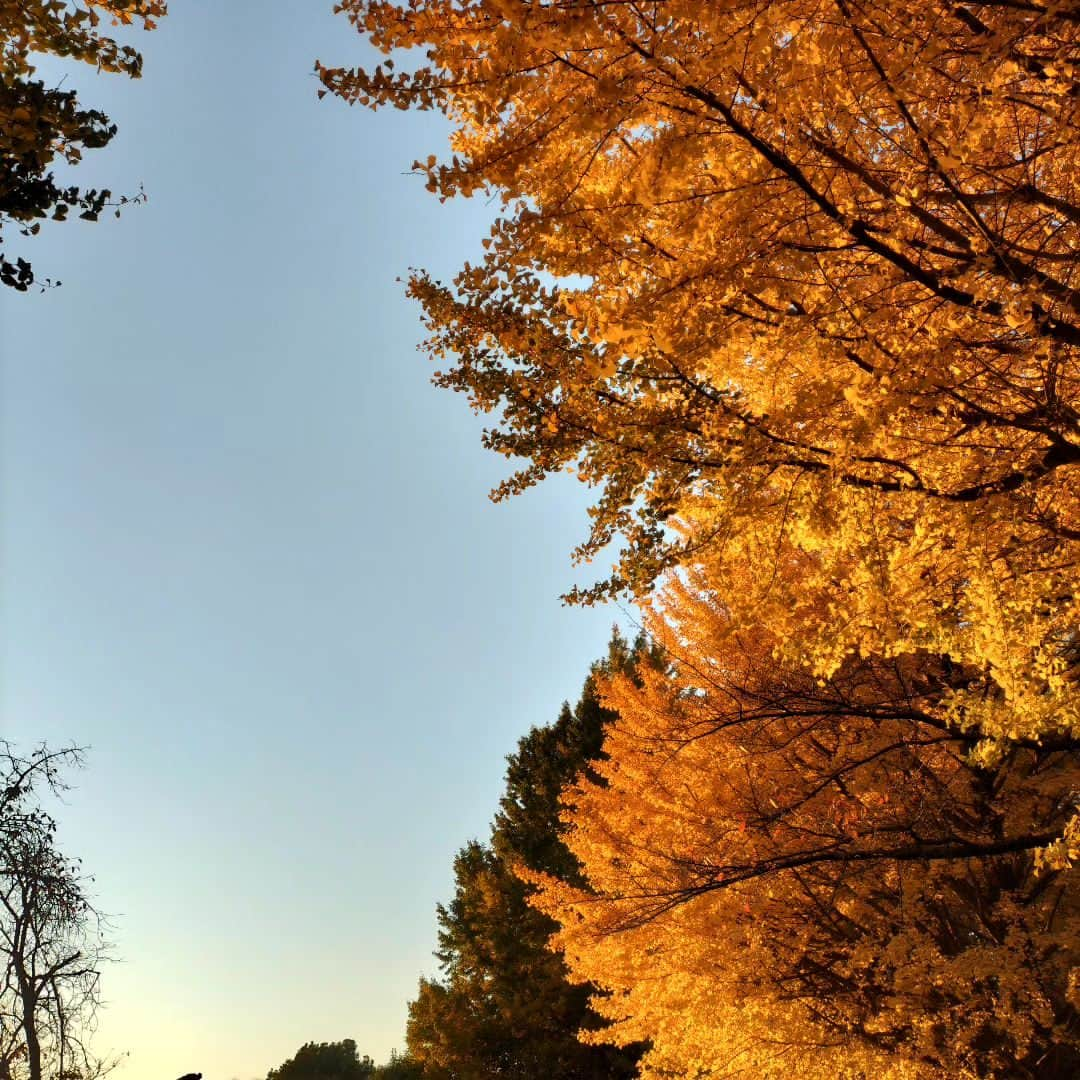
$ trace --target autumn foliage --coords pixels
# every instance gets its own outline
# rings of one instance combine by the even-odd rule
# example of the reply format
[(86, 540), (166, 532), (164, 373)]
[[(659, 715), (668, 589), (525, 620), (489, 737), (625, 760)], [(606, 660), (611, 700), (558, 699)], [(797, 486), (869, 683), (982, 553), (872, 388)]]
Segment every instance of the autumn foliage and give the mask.
[(568, 826), (560, 821), (560, 792), (599, 755), (605, 727), (614, 717), (599, 701), (596, 682), (605, 674), (634, 675), (638, 661), (655, 661), (656, 656), (640, 641), (631, 646), (615, 635), (604, 661), (595, 665), (573, 710), (565, 703), (557, 721), (526, 733), (507, 762), (505, 791), (487, 843), (471, 842), (459, 852), (454, 864), (454, 897), (438, 909), (440, 978), (421, 980), (416, 1000), (410, 1002), (407, 1035), (408, 1050), (430, 1080), (486, 1080), (494, 1076), (517, 1080), (624, 1080), (635, 1076), (640, 1045), (618, 1050), (606, 1045), (584, 1045), (575, 1038), (580, 1028), (596, 1028), (600, 1021), (588, 1004), (597, 987), (571, 981), (564, 960), (545, 946), (559, 924), (528, 902), (534, 889), (519, 872), (543, 873), (553, 882), (583, 884), (578, 863), (562, 841)]
[[(98, 70), (140, 77), (143, 59), (134, 47), (119, 42), (104, 29), (135, 25), (151, 30), (166, 12), (166, 0), (90, 0), (82, 5), (61, 0), (0, 0), (0, 229), (14, 227), (26, 237), (38, 233), (42, 220), (65, 220), (73, 210), (83, 220), (96, 220), (107, 205), (115, 206), (132, 201), (127, 195), (114, 199), (108, 189), (83, 189), (57, 179), (52, 169), (78, 164), (85, 150), (103, 148), (112, 138), (117, 128), (101, 110), (83, 108), (75, 92), (34, 77), (42, 53), (86, 63)], [(13, 261), (0, 253), (0, 284), (25, 292), (35, 281), (30, 262), (20, 257)]]
[(682, 1075), (692, 1061), (708, 1075), (728, 1075), (736, 1066), (753, 1076), (859, 1076), (865, 1070), (899, 1076), (1073, 1076), (1080, 1068), (1075, 988), (1076, 943), (1080, 940), (1080, 888), (1073, 874), (1032, 874), (1032, 851), (1057, 834), (1071, 813), (1077, 773), (1071, 751), (1013, 748), (991, 768), (971, 761), (974, 738), (952, 729), (940, 711), (941, 696), (967, 675), (934, 656), (850, 659), (828, 680), (777, 662), (775, 642), (764, 629), (734, 630), (722, 603), (694, 584), (673, 583), (649, 626), (673, 664), (608, 681), (604, 701), (618, 714), (593, 780), (582, 779), (569, 795), (569, 845), (588, 872), (587, 889), (547, 880), (543, 906), (564, 922), (558, 941), (574, 971), (611, 992), (595, 1006), (613, 1021), (604, 1038), (654, 1040), (645, 1075)]
[[(945, 1075), (1074, 1076), (1077, 1038), (1073, 862), (1080, 850), (1075, 810), (1080, 742), (1076, 584), (1080, 537), (1080, 280), (1080, 13), (1063, 0), (693, 0), (541, 3), (530, 0), (349, 0), (339, 6), (390, 59), (370, 71), (319, 66), (324, 87), (351, 102), (442, 110), (455, 126), (450, 157), (416, 163), (439, 197), (488, 193), (502, 201), (482, 258), (447, 285), (418, 272), (409, 287), (424, 306), (442, 383), (491, 416), (486, 444), (523, 466), (495, 492), (501, 498), (566, 469), (597, 490), (582, 560), (619, 545), (614, 576), (571, 596), (586, 602), (627, 591), (648, 607), (664, 579), (670, 602), (650, 625), (670, 646), (676, 673), (632, 693), (616, 680), (608, 693), (623, 719), (609, 737), (608, 787), (578, 789), (569, 811), (585, 871), (601, 900), (550, 893), (572, 970), (618, 992), (603, 1003), (612, 1038), (651, 1038), (656, 1075), (696, 1076), (721, 1067), (806, 1076), (791, 1054), (809, 1053), (823, 1077), (883, 1068), (942, 1069)], [(760, 717), (749, 705), (778, 696), (782, 704)]]

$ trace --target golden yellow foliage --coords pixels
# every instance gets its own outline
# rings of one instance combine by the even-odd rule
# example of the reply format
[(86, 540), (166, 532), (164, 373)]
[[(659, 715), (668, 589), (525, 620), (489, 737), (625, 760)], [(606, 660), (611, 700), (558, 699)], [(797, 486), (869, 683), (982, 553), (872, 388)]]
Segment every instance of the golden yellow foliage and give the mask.
[(167, 0), (87, 0), (82, 4), (59, 0), (0, 0), (0, 39), (3, 43), (0, 64), (4, 82), (9, 84), (15, 77), (29, 75), (34, 71), (33, 54), (53, 54), (92, 64), (103, 70), (123, 73), (136, 78), (141, 72), (141, 58), (135, 49), (122, 45), (99, 29), (103, 20), (114, 26), (131, 24), (136, 21), (145, 29), (152, 29), (167, 12)]
[(666, 617), (652, 616), (650, 629), (675, 660), (667, 673), (650, 670), (608, 681), (604, 702), (620, 716), (609, 730), (596, 782), (582, 781), (568, 794), (568, 842), (589, 880), (584, 890), (546, 879), (541, 906), (564, 925), (556, 940), (574, 975), (606, 990), (593, 1004), (613, 1025), (592, 1038), (653, 1041), (642, 1076), (887, 1076), (1070, 1077), (1080, 1065), (1080, 1017), (1069, 997), (1080, 963), (1080, 882), (1075, 871), (1053, 870), (1032, 878), (1033, 854), (1063, 829), (1080, 774), (1073, 752), (1015, 748), (991, 769), (971, 762), (972, 741), (951, 729), (941, 703), (968, 676), (938, 657), (850, 660), (828, 680), (777, 661), (771, 633), (732, 627), (724, 603), (704, 593), (700, 580), (692, 588), (674, 582), (664, 595)]
[[(624, 590), (644, 600), (666, 572), (668, 623), (654, 615), (653, 630), (680, 662), (671, 676), (612, 681), (608, 701), (623, 717), (610, 736), (603, 785), (582, 785), (572, 796), (573, 845), (594, 890), (546, 889), (571, 969), (611, 992), (596, 1005), (613, 1023), (602, 1038), (651, 1040), (650, 1075), (856, 1076), (871, 1075), (1076, 1076), (1076, 757), (1080, 744), (1077, 564), (1080, 553), (1080, 12), (1059, 0), (566, 0), (345, 0), (339, 6), (389, 59), (369, 72), (319, 66), (324, 87), (351, 102), (442, 110), (455, 124), (451, 157), (414, 164), (438, 197), (490, 193), (503, 207), (479, 259), (447, 285), (417, 273), (409, 289), (424, 305), (440, 382), (492, 417), (486, 445), (525, 466), (495, 491), (502, 498), (564, 469), (598, 490), (582, 560), (622, 537), (614, 577), (572, 597), (588, 602)], [(426, 61), (397, 71), (398, 50), (424, 49)]]
[[(451, 288), (417, 275), (411, 289), (426, 306), (434, 353), (453, 363), (438, 379), (497, 417), (487, 444), (528, 464), (496, 493), (504, 496), (567, 467), (600, 488), (584, 559), (621, 533), (626, 541), (616, 577), (583, 598), (622, 588), (644, 595), (665, 566), (707, 562), (720, 589), (757, 567), (749, 609), (766, 604), (799, 632), (774, 626), (784, 644), (827, 676), (849, 655), (942, 652), (981, 671), (997, 690), (993, 705), (958, 691), (953, 718), (993, 740), (1077, 736), (1080, 720), (1071, 687), (1080, 521), (1077, 420), (1080, 297), (1074, 275), (1080, 235), (1080, 18), (1069, 4), (895, 0), (671, 0), (655, 3), (414, 0), (407, 5), (350, 0), (339, 6), (387, 53), (420, 46), (429, 60), (412, 71), (319, 69), (325, 86), (351, 101), (442, 109), (458, 124), (451, 160), (416, 163), (440, 197), (491, 190), (504, 204), (480, 265), (466, 266)], [(801, 578), (772, 572), (789, 550), (800, 556)]]

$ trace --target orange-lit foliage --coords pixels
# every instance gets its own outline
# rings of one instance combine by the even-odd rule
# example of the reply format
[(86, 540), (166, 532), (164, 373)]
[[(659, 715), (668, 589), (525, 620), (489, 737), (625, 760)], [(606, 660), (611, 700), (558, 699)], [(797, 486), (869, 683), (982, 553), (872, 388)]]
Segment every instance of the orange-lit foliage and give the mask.
[(507, 761), (506, 786), (488, 843), (469, 842), (454, 859), (454, 898), (438, 908), (440, 977), (421, 980), (417, 998), (409, 1004), (407, 1043), (409, 1053), (430, 1080), (628, 1080), (635, 1075), (640, 1046), (618, 1051), (610, 1046), (584, 1046), (576, 1038), (579, 1028), (596, 1028), (599, 1018), (587, 1007), (592, 988), (570, 983), (562, 960), (545, 946), (558, 925), (528, 904), (531, 891), (515, 871), (520, 868), (580, 884), (577, 865), (561, 842), (560, 791), (598, 755), (605, 725), (614, 718), (601, 707), (595, 691), (596, 679), (617, 670), (628, 674), (653, 657), (642, 640), (630, 645), (615, 633), (606, 658), (593, 667), (574, 710), (566, 703), (554, 724), (530, 730)]
[[(504, 204), (480, 265), (466, 267), (451, 288), (418, 274), (411, 287), (426, 307), (434, 353), (450, 363), (439, 379), (496, 416), (487, 444), (527, 465), (499, 490), (506, 495), (566, 467), (601, 489), (584, 558), (621, 532), (626, 541), (615, 579), (587, 596), (622, 586), (643, 595), (666, 565), (704, 562), (737, 623), (768, 614), (782, 652), (827, 677), (854, 654), (946, 653), (997, 688), (951, 694), (952, 722), (988, 737), (980, 753), (992, 757), (999, 742), (1080, 732), (1072, 675), (1077, 607), (1080, 299), (1075, 272), (1080, 232), (1080, 16), (1072, 4), (1031, 0), (672, 0), (668, 2), (487, 0), (348, 0), (339, 6), (386, 52), (421, 46), (429, 59), (414, 71), (320, 69), (324, 85), (349, 101), (444, 110), (457, 125), (451, 160), (420, 165), (439, 196), (492, 190)], [(799, 577), (773, 572), (790, 553), (803, 567)]]
[[(81, 5), (63, 0), (0, 0), (0, 229), (12, 223), (25, 235), (36, 234), (44, 217), (62, 221), (74, 209), (82, 219), (95, 220), (112, 197), (108, 190), (86, 190), (58, 184), (50, 170), (57, 161), (75, 165), (85, 150), (105, 146), (117, 129), (101, 111), (81, 108), (75, 92), (34, 79), (35, 55), (50, 54), (86, 63), (100, 70), (140, 77), (143, 58), (132, 46), (122, 45), (101, 30), (102, 21), (113, 26), (137, 23), (150, 30), (166, 12), (166, 0), (89, 0)], [(30, 264), (21, 258), (13, 262), (0, 254), (0, 283), (24, 291), (35, 281)]]
[(1080, 12), (1062, 0), (565, 0), (346, 0), (339, 7), (387, 54), (419, 46), (428, 59), (405, 72), (319, 67), (325, 88), (352, 102), (443, 110), (456, 125), (451, 158), (417, 164), (439, 197), (486, 192), (503, 200), (483, 258), (446, 286), (418, 273), (409, 287), (424, 306), (442, 383), (493, 417), (486, 444), (525, 465), (495, 493), (507, 496), (565, 468), (599, 490), (583, 559), (623, 537), (615, 577), (576, 597), (588, 601), (622, 589), (644, 598), (667, 570), (671, 626), (654, 627), (681, 664), (672, 677), (612, 682), (609, 703), (624, 716), (609, 742), (608, 787), (584, 785), (574, 796), (575, 847), (600, 898), (550, 886), (571, 969), (613, 992), (598, 1002), (617, 1039), (652, 1039), (652, 1075), (862, 1076), (869, 1073), (1062, 1077), (1076, 1075), (1075, 953), (1076, 755), (1080, 740), (1077, 562), (1080, 551)]
[(599, 782), (583, 781), (569, 793), (568, 844), (583, 865), (588, 891), (548, 880), (542, 906), (564, 924), (558, 940), (573, 974), (610, 991), (593, 1005), (615, 1023), (596, 1038), (653, 1041), (642, 1076), (852, 1077), (865, 1075), (1069, 1078), (1080, 1070), (1080, 1016), (1075, 991), (1080, 961), (1080, 886), (1075, 869), (1032, 876), (1033, 852), (1062, 830), (1080, 774), (1074, 751), (1015, 747), (990, 769), (970, 763), (971, 741), (951, 730), (942, 698), (969, 675), (941, 658), (922, 655), (890, 660), (849, 660), (827, 681), (775, 661), (775, 639), (763, 629), (733, 629), (724, 604), (695, 587), (673, 584), (664, 596), (666, 617), (653, 616), (650, 627), (676, 660), (667, 673), (652, 669), (608, 681), (604, 700), (620, 717), (608, 730)]

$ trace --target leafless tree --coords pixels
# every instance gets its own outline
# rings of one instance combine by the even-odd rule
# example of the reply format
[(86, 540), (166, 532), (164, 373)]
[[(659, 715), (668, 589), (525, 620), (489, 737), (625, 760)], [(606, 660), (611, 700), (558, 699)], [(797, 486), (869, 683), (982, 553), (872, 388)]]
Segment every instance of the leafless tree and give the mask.
[(91, 1053), (87, 1043), (99, 1001), (100, 970), (107, 954), (102, 919), (86, 894), (86, 880), (79, 861), (65, 856), (56, 845), (56, 822), (42, 805), (42, 798), (64, 791), (63, 771), (83, 764), (83, 751), (75, 746), (54, 750), (41, 746), (22, 756), (8, 742), (0, 741), (0, 1038), (0, 1080), (88, 1080), (101, 1076), (108, 1066)]

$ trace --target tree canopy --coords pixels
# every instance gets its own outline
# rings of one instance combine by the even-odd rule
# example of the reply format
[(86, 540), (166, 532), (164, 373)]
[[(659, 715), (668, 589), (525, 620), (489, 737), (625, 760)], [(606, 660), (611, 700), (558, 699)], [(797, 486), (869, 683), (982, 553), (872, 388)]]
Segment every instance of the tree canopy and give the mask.
[(345, 1039), (338, 1042), (305, 1043), (294, 1056), (280, 1066), (268, 1072), (266, 1080), (368, 1080), (375, 1072), (376, 1067), (370, 1056), (359, 1057), (355, 1040)]
[[(82, 6), (62, 0), (0, 0), (0, 231), (14, 227), (25, 236), (38, 233), (42, 219), (64, 221), (72, 211), (84, 220), (96, 221), (105, 207), (131, 201), (126, 195), (114, 200), (109, 189), (85, 189), (57, 180), (52, 168), (77, 164), (85, 151), (106, 146), (117, 130), (101, 110), (83, 108), (73, 90), (64, 90), (35, 77), (35, 55), (49, 54), (86, 63), (97, 69), (139, 78), (143, 61), (137, 50), (100, 31), (103, 20), (122, 26), (137, 23), (149, 30), (166, 11), (166, 0), (92, 0)], [(31, 263), (20, 257), (12, 261), (0, 251), (0, 283), (25, 292), (35, 281)]]
[(673, 662), (602, 682), (601, 699), (614, 714), (593, 779), (583, 779), (570, 792), (567, 843), (585, 871), (585, 888), (548, 879), (541, 906), (563, 923), (559, 939), (572, 973), (606, 990), (593, 1004), (613, 1022), (601, 1038), (653, 1041), (642, 1076), (724, 1075), (736, 1064), (756, 1076), (860, 1076), (867, 1071), (892, 1076), (1069, 1078), (1080, 1070), (1080, 1014), (1075, 981), (1080, 958), (1080, 886), (1075, 873), (1033, 872), (1036, 851), (1068, 821), (1080, 769), (1073, 751), (1017, 747), (992, 765), (972, 759), (973, 740), (939, 719), (939, 699), (966, 674), (936, 655), (850, 659), (829, 680), (778, 662), (768, 629), (733, 630), (722, 600), (708, 595), (699, 582), (672, 583), (648, 625)]
[(267, 1074), (267, 1080), (421, 1080), (425, 1075), (422, 1065), (407, 1055), (400, 1055), (394, 1050), (386, 1063), (377, 1066), (369, 1055), (359, 1055), (354, 1039), (345, 1039), (338, 1042), (310, 1042), (303, 1045), (294, 1056)]
[(556, 723), (529, 731), (508, 760), (506, 789), (487, 844), (472, 842), (455, 859), (455, 894), (451, 902), (438, 908), (440, 979), (421, 981), (418, 998), (409, 1005), (408, 1048), (434, 1080), (483, 1080), (495, 1076), (526, 1080), (624, 1080), (635, 1075), (635, 1062), (640, 1050), (582, 1045), (577, 1039), (578, 1030), (598, 1023), (588, 1004), (591, 988), (570, 984), (563, 960), (546, 947), (558, 924), (527, 903), (533, 888), (520, 878), (520, 871), (544, 872), (559, 880), (581, 883), (576, 860), (562, 843), (560, 792), (599, 754), (604, 726), (614, 717), (599, 702), (594, 685), (601, 671), (632, 670), (646, 647), (641, 642), (631, 648), (617, 635), (604, 662), (595, 666), (574, 709), (565, 705)]
[[(439, 382), (491, 417), (484, 443), (521, 466), (493, 494), (506, 497), (566, 470), (596, 491), (581, 560), (620, 545), (613, 576), (569, 597), (585, 602), (631, 593), (673, 663), (659, 672), (605, 682), (603, 703), (618, 714), (596, 772), (571, 791), (569, 845), (585, 880), (536, 875), (572, 975), (600, 988), (593, 1006), (611, 1022), (588, 1039), (652, 1043), (642, 1063), (647, 1075), (693, 1077), (743, 1068), (756, 1075), (1069, 1077), (1077, 1072), (1076, 869), (1079, 857), (1080, 641), (1080, 399), (1080, 17), (1072, 4), (1031, 0), (572, 0), (345, 0), (338, 6), (388, 59), (366, 70), (318, 65), (324, 88), (352, 103), (441, 110), (454, 125), (450, 154), (414, 163), (439, 198), (483, 193), (502, 205), (481, 257), (446, 284), (417, 271), (408, 288), (423, 305)], [(394, 67), (414, 47), (426, 58)]]
[[(437, 379), (494, 416), (487, 445), (526, 464), (496, 492), (505, 496), (565, 468), (600, 490), (583, 556), (589, 559), (621, 532), (625, 542), (616, 575), (578, 598), (627, 589), (644, 596), (665, 567), (709, 561), (715, 585), (785, 624), (782, 647), (828, 676), (851, 652), (942, 652), (980, 669), (1008, 699), (1002, 711), (957, 694), (957, 720), (996, 739), (1069, 733), (1080, 723), (1070, 682), (1077, 597), (1071, 586), (1080, 540), (1076, 375), (1080, 306), (1074, 278), (1080, 223), (1077, 183), (1079, 20), (1069, 5), (831, 0), (547, 4), (525, 0), (421, 0), (407, 5), (347, 0), (341, 6), (385, 53), (420, 46), (429, 60), (404, 72), (320, 67), (325, 86), (350, 101), (441, 109), (456, 123), (452, 158), (417, 163), (440, 197), (490, 190), (504, 205), (480, 264), (466, 266), (450, 287), (417, 273), (410, 288), (426, 308), (433, 354), (451, 363)], [(799, 575), (760, 572), (747, 590), (745, 566), (770, 567), (798, 559)]]

